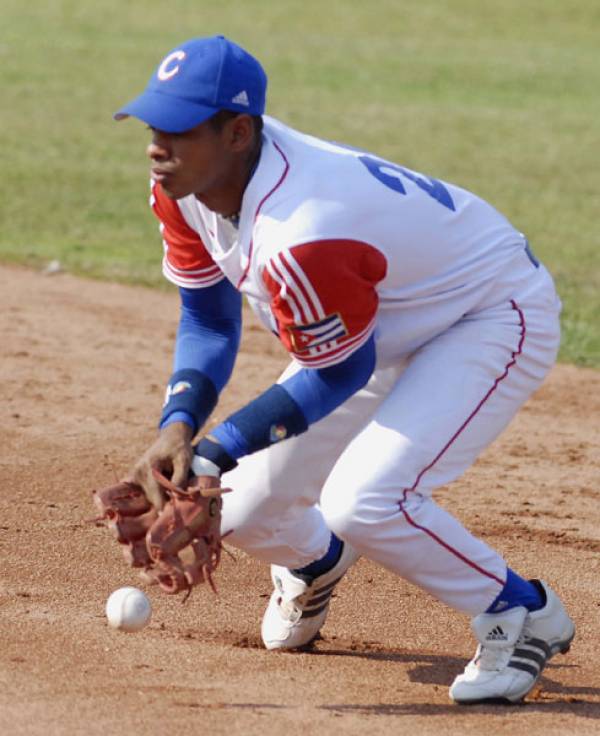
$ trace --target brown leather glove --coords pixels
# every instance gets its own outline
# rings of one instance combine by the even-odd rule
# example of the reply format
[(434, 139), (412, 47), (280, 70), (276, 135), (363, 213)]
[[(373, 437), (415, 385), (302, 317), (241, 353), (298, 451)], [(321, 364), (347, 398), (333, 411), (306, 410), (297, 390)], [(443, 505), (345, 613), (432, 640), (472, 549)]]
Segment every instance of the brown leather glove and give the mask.
[[(167, 593), (174, 594), (184, 590), (190, 591), (193, 586), (205, 581), (216, 591), (212, 576), (220, 561), (222, 546), (220, 528), (222, 503), (221, 494), (229, 490), (220, 488), (219, 478), (211, 476), (192, 477), (186, 488), (178, 487), (155, 470), (153, 476), (165, 491), (168, 499), (160, 513), (150, 504), (141, 486), (125, 480), (105, 489), (93, 492), (94, 501), (101, 514), (98, 520), (104, 520), (124, 549), (125, 560), (134, 567), (143, 567), (142, 578), (148, 583), (156, 583)], [(184, 560), (179, 554), (183, 552), (190, 559)]]
[(122, 551), (127, 562), (134, 567), (146, 567), (152, 563), (147, 550), (145, 536), (158, 517), (158, 512), (149, 502), (141, 486), (128, 481), (120, 481), (114, 485), (103, 489), (93, 491), (93, 500), (100, 515), (95, 521), (105, 521), (119, 543), (123, 546)]

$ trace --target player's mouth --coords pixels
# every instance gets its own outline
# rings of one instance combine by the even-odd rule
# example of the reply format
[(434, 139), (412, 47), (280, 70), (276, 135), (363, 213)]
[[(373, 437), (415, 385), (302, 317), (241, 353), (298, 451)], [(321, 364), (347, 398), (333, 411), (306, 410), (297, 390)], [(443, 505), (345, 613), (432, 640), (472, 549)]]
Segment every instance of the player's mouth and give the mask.
[(164, 181), (173, 175), (173, 172), (165, 169), (157, 168), (153, 167), (151, 170), (151, 176), (154, 181), (160, 182)]

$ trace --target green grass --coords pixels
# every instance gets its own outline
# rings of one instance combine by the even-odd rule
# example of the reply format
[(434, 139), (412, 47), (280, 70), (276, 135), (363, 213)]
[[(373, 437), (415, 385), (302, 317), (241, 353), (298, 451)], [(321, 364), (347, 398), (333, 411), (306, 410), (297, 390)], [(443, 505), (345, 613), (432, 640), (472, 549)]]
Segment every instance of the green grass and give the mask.
[(361, 0), (297, 0), (205, 3), (194, 0), (97, 0), (3, 0), (0, 30), (0, 65), (3, 175), (0, 193), (0, 260), (39, 266), (58, 258), (68, 270), (89, 276), (160, 285), (161, 246), (154, 219), (147, 208), (146, 132), (139, 122), (113, 123), (111, 113), (140, 91), (163, 53), (188, 37), (222, 32), (249, 48), (262, 60), (270, 76), (269, 113), (304, 130), (356, 145), (471, 189), (488, 199), (528, 235), (534, 249), (555, 275), (564, 304), (562, 360), (600, 368), (600, 205), (597, 164), (600, 141), (600, 65), (598, 59), (600, 4), (593, 0), (385, 0), (366, 3)]

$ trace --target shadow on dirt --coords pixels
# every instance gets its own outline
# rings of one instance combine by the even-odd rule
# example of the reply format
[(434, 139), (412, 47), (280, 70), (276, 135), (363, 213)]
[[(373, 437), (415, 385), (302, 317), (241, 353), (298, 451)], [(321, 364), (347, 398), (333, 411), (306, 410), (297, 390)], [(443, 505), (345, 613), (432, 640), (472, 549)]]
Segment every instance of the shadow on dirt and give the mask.
[[(564, 669), (577, 669), (577, 665), (552, 661), (545, 669), (545, 675), (541, 677), (536, 689), (538, 693), (535, 698), (518, 705), (500, 704), (478, 705), (460, 709), (460, 712), (481, 713), (482, 709), (497, 708), (524, 708), (546, 712), (569, 713), (583, 717), (600, 719), (600, 687), (565, 685), (552, 679), (548, 674)], [(451, 656), (407, 651), (394, 651), (379, 649), (371, 650), (372, 644), (366, 643), (366, 650), (339, 648), (311, 648), (310, 655), (353, 657), (378, 661), (396, 662), (415, 666), (408, 668), (407, 674), (410, 681), (422, 684), (447, 687), (467, 663), (466, 659)], [(457, 705), (421, 704), (390, 704), (322, 706), (323, 709), (344, 712), (369, 713), (379, 715), (422, 715), (456, 713)], [(585, 695), (595, 699), (586, 701)]]
[[(577, 670), (579, 666), (557, 659), (548, 664), (536, 688), (537, 694), (524, 703), (514, 705), (500, 703), (460, 707), (451, 703), (445, 704), (410, 703), (346, 704), (318, 706), (318, 709), (340, 714), (347, 713), (396, 716), (403, 715), (450, 715), (459, 713), (473, 716), (488, 712), (509, 711), (513, 708), (529, 712), (562, 713), (585, 718), (600, 719), (600, 687), (567, 685), (553, 679), (553, 673), (560, 679), (560, 670)], [(269, 656), (303, 657), (354, 657), (366, 660), (403, 664), (408, 681), (446, 689), (463, 669), (468, 659), (449, 655), (403, 650), (391, 650), (378, 642), (355, 639), (318, 638), (302, 649), (269, 653)], [(226, 643), (236, 647), (265, 651), (259, 636), (233, 636), (226, 637)], [(217, 706), (226, 708), (271, 709), (287, 707), (273, 704), (223, 704)], [(223, 642), (222, 632), (217, 639)]]
[(476, 705), (463, 707), (451, 704), (400, 703), (396, 704), (369, 704), (363, 705), (357, 704), (325, 705), (318, 708), (332, 713), (381, 716), (452, 716), (471, 717), (478, 719), (485, 714), (497, 713), (501, 711), (507, 713), (516, 708), (521, 712), (567, 714), (577, 717), (595, 719), (600, 718), (600, 703), (591, 701), (566, 699), (562, 700), (528, 702), (518, 705)]

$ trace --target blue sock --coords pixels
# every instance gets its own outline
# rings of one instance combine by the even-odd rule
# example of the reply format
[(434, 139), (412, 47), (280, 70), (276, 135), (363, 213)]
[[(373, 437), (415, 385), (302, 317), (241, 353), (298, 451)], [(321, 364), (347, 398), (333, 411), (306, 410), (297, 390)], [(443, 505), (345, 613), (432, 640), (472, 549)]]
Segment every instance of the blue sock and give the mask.
[(340, 559), (343, 547), (343, 542), (332, 533), (330, 544), (328, 550), (324, 556), (318, 560), (311, 563), (304, 567), (292, 570), (293, 573), (301, 577), (311, 578), (315, 578), (327, 572), (335, 566)]
[(506, 582), (503, 589), (491, 605), (486, 611), (486, 613), (498, 613), (519, 606), (524, 606), (530, 611), (540, 610), (545, 604), (545, 596), (542, 591), (535, 583), (525, 580), (508, 568)]

